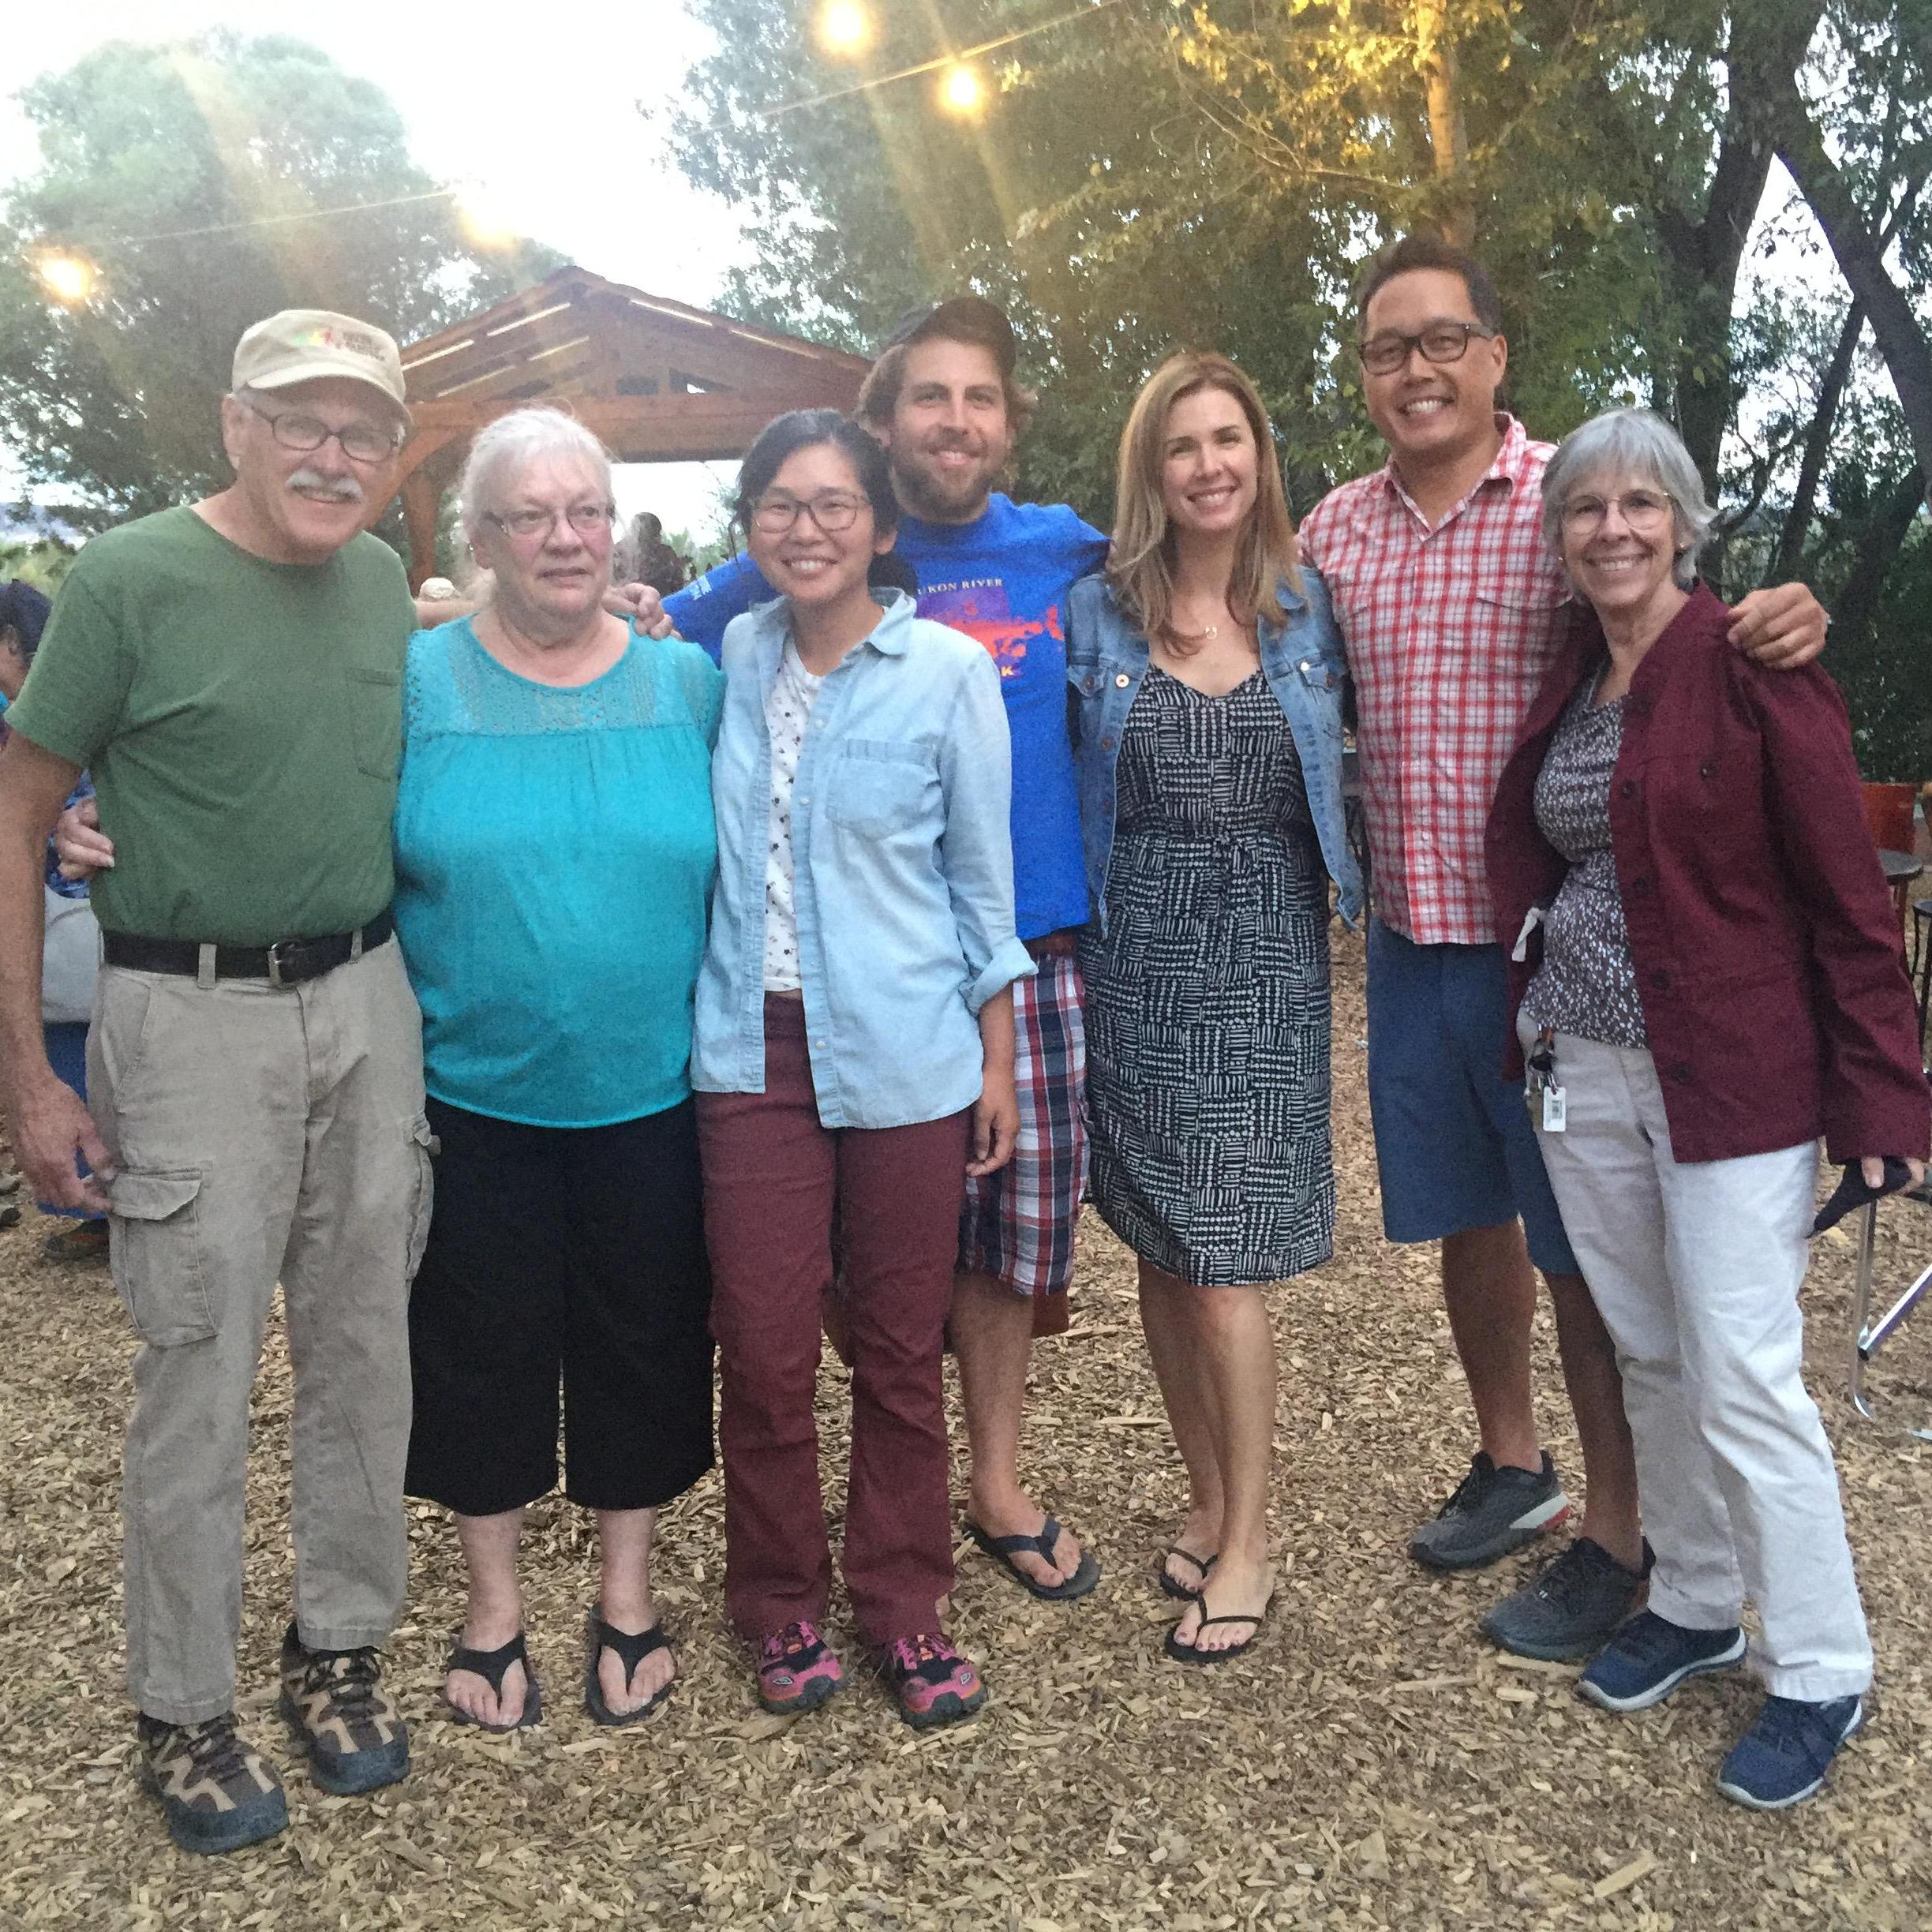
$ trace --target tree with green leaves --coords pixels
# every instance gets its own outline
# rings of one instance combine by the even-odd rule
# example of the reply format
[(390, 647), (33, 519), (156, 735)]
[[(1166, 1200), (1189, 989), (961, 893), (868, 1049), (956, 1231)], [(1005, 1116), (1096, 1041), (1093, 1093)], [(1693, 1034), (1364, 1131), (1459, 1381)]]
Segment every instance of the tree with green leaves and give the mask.
[[(814, 46), (810, 4), (773, 10), (762, 0), (694, 0), (724, 51), (699, 69), (672, 133), (686, 172), (751, 213), (759, 255), (726, 298), (749, 316), (870, 342), (914, 297), (970, 285), (1010, 305), (1046, 404), (1022, 457), (1021, 488), (1107, 517), (1113, 442), (1133, 390), (1166, 348), (1187, 341), (1226, 349), (1256, 375), (1275, 415), (1295, 507), (1382, 459), (1361, 414), (1346, 294), (1353, 270), (1376, 241), (1419, 227), (1471, 239), (1500, 282), (1510, 326), (1511, 406), (1545, 436), (1616, 402), (1643, 402), (1678, 425), (1720, 505), (1720, 588), (1802, 573), (1840, 605), (1833, 663), (1854, 661), (1897, 611), (1885, 585), (1926, 540), (1911, 429), (1866, 350), (1880, 279), (1820, 305), (1765, 280), (1761, 254), (1818, 249), (1807, 212), (1772, 193), (1777, 155), (1804, 175), (1795, 133), (1767, 128), (1766, 108), (1796, 93), (1851, 204), (1837, 225), (1880, 264), (1908, 346), (1932, 278), (1932, 232), (1924, 213), (1932, 77), (1920, 56), (1932, 0), (1615, 0), (1584, 10), (1562, 0), (1120, 0), (1066, 15), (1035, 0), (875, 1), (878, 38), (856, 71)], [(992, 100), (978, 121), (949, 118), (927, 77), (885, 79), (937, 56), (1020, 33), (1056, 21), (986, 56)]]
[[(42, 166), (0, 203), (0, 436), (32, 480), (74, 492), (73, 516), (100, 525), (203, 493), (223, 476), (215, 401), (227, 390), (234, 343), (249, 323), (286, 306), (315, 306), (358, 314), (409, 340), (541, 275), (551, 258), (481, 260), (462, 239), (449, 198), (410, 158), (402, 121), (383, 92), (297, 40), (217, 32), (174, 46), (107, 44), (21, 96), (40, 144)], [(46, 257), (67, 254), (92, 264), (94, 287), (88, 301), (68, 307), (51, 298), (37, 271)]]

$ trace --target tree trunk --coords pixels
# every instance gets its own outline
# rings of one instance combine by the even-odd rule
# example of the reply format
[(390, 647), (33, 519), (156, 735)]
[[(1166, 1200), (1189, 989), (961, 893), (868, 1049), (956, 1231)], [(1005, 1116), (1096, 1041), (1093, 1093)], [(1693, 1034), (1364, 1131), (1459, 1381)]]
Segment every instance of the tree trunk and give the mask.
[(1833, 603), (1833, 622), (1853, 638), (1862, 638), (1870, 628), (1889, 570), (1925, 500), (1926, 470), (1921, 464), (1900, 478), (1889, 493), (1875, 492), (1871, 511), (1857, 541), (1852, 570)]
[(1448, 37), (1447, 0), (1417, 0), (1417, 67), (1424, 80), (1435, 175), (1445, 192), (1438, 224), (1443, 238), (1458, 248), (1473, 249), (1475, 240), (1475, 215), (1467, 182), (1467, 145), (1466, 129), (1458, 94), (1455, 59)]
[[(1736, 399), (1732, 377), (1732, 320), (1740, 264), (1768, 180), (1772, 148), (1753, 118), (1750, 102), (1769, 79), (1795, 74), (1822, 12), (1822, 0), (1806, 0), (1769, 24), (1747, 7), (1733, 10), (1721, 56), (1727, 75), (1728, 103), (1702, 206), (1686, 208), (1672, 200), (1671, 156), (1659, 157), (1657, 218), (1668, 286), (1682, 333), (1672, 362), (1672, 388), (1677, 424), (1690, 453), (1715, 497), (1723, 439), (1734, 415)], [(1632, 129), (1633, 138), (1655, 146), (1657, 130)]]
[(1792, 174), (1824, 233), (1852, 294), (1866, 311), (1905, 419), (1922, 475), (1932, 475), (1932, 349), (1905, 294), (1893, 283), (1885, 265), (1881, 245), (1857, 204), (1849, 185), (1828, 152), (1792, 81), (1788, 79), (1762, 100), (1762, 107), (1778, 155)]
[(1838, 413), (1865, 321), (1863, 306), (1855, 299), (1850, 306), (1837, 345), (1822, 381), (1812, 423), (1807, 431), (1799, 474), (1777, 547), (1762, 581), (1768, 585), (1784, 584), (1797, 575)]

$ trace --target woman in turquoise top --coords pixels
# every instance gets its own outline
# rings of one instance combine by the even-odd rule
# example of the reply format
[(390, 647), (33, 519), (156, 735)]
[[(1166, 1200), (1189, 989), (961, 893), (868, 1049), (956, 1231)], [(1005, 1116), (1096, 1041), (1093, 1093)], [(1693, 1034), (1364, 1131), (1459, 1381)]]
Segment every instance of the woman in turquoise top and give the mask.
[(530, 409), (498, 419), (477, 440), (459, 490), (465, 534), (493, 586), (481, 610), (414, 638), (406, 674), (406, 750), (396, 815), (397, 928), (423, 1013), (428, 1116), (440, 1143), (435, 1213), (410, 1305), (414, 1409), (407, 1488), (455, 1511), (468, 1577), (467, 1616), (449, 1657), (444, 1695), (460, 1719), (501, 1731), (534, 1721), (541, 1697), (525, 1649), (515, 1561), (524, 1508), (555, 1485), (560, 1383), (564, 1398), (567, 1496), (596, 1512), (602, 1558), (599, 1601), (590, 1612), (585, 1705), (600, 1724), (633, 1723), (664, 1698), (676, 1672), (653, 1604), (649, 1568), (656, 1509), (688, 1488), (711, 1464), (710, 1300), (689, 1065), (694, 997), (716, 855), (709, 781), (723, 680), (697, 646), (637, 637), (605, 611), (613, 509), (608, 458), (592, 436), (560, 413)]

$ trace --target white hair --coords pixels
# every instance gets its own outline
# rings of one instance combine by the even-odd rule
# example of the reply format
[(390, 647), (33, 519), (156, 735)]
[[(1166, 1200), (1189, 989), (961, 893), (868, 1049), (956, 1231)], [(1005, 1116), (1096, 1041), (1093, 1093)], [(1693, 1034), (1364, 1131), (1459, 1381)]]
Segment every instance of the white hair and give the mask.
[(1697, 561), (1716, 520), (1696, 466), (1676, 430), (1657, 416), (1641, 409), (1625, 408), (1605, 412), (1586, 422), (1563, 439), (1549, 462), (1543, 479), (1542, 534), (1551, 552), (1560, 556), (1560, 519), (1563, 504), (1583, 484), (1634, 476), (1651, 482), (1668, 498), (1672, 506), (1676, 549), (1674, 576), (1679, 586), (1689, 590), (1697, 581)]
[(611, 457), (597, 438), (575, 418), (555, 408), (534, 407), (516, 410), (494, 420), (478, 434), (473, 443), (458, 485), (459, 511), (466, 534), (474, 541), (479, 524), (525, 471), (540, 461), (578, 464), (594, 477), (608, 500), (613, 494)]

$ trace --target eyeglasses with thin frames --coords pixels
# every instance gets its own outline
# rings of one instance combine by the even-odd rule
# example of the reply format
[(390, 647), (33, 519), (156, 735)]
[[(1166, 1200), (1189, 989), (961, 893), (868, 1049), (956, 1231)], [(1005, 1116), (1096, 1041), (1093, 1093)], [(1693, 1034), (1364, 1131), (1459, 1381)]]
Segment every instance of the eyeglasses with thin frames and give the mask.
[(540, 535), (547, 537), (561, 519), (578, 535), (588, 537), (601, 531), (608, 532), (616, 513), (614, 504), (606, 502), (574, 505), (558, 509), (524, 508), (504, 513), (485, 513), (482, 520), (492, 524), (511, 537), (522, 541)]
[(1357, 345), (1357, 353), (1363, 366), (1370, 374), (1394, 374), (1406, 365), (1413, 352), (1419, 350), (1425, 362), (1438, 365), (1451, 365), (1464, 359), (1471, 339), (1492, 339), (1497, 332), (1473, 323), (1438, 321), (1416, 335), (1392, 331), (1383, 332)]
[(297, 452), (312, 453), (333, 439), (350, 461), (363, 466), (373, 466), (393, 459), (400, 446), (401, 436), (366, 424), (354, 423), (336, 431), (318, 418), (298, 411), (272, 412), (242, 398), (244, 406), (268, 425), (272, 439), (282, 447)]
[(1559, 512), (1559, 519), (1566, 533), (1582, 536), (1593, 535), (1604, 526), (1611, 505), (1615, 505), (1624, 525), (1633, 530), (1648, 530), (1657, 527), (1671, 516), (1674, 507), (1670, 497), (1654, 489), (1631, 489), (1609, 500), (1589, 494), (1566, 500)]
[(752, 504), (752, 523), (762, 534), (780, 536), (791, 530), (801, 514), (809, 515), (820, 530), (828, 534), (839, 534), (852, 527), (871, 500), (863, 495), (828, 491), (808, 500), (796, 499), (782, 492), (767, 493)]

